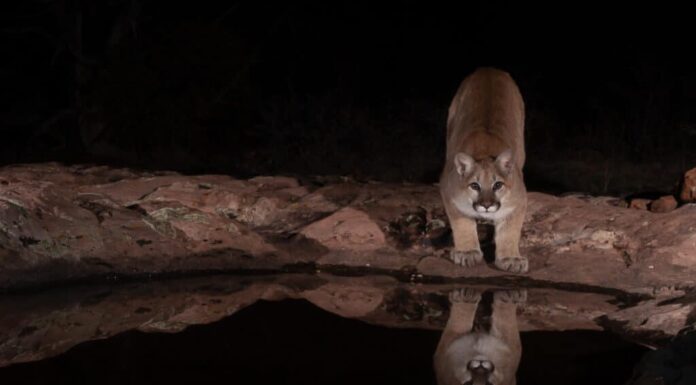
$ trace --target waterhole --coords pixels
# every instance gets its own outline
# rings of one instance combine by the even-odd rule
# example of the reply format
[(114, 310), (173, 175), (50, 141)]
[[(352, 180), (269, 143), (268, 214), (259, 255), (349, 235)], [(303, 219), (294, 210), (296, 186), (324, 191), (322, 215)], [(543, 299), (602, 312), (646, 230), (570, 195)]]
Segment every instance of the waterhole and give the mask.
[[(633, 368), (648, 349), (593, 326), (593, 316), (585, 314), (592, 306), (608, 310), (617, 300), (597, 294), (505, 288), (413, 285), (399, 283), (388, 278), (343, 277), (333, 278), (286, 276), (281, 279), (272, 277), (233, 279), (200, 279), (181, 282), (80, 289), (1, 299), (0, 306), (17, 309), (11, 324), (8, 315), (0, 316), (3, 327), (0, 344), (0, 384), (275, 384), (426, 384), (473, 383), (472, 373), (491, 382), (516, 378), (517, 384), (623, 384), (630, 378)], [(492, 370), (478, 370), (470, 366), (489, 361)]]

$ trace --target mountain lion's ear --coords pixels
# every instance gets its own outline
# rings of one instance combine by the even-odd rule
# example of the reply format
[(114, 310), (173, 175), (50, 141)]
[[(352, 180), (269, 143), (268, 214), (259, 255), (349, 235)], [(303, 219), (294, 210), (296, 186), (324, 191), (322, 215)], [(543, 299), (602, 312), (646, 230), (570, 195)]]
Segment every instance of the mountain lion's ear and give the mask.
[(461, 152), (454, 155), (454, 162), (456, 170), (459, 175), (464, 175), (470, 173), (473, 168), (475, 162), (473, 158), (467, 154)]
[(512, 171), (513, 163), (513, 159), (512, 152), (509, 148), (498, 155), (495, 161), (496, 166), (500, 172), (506, 175)]

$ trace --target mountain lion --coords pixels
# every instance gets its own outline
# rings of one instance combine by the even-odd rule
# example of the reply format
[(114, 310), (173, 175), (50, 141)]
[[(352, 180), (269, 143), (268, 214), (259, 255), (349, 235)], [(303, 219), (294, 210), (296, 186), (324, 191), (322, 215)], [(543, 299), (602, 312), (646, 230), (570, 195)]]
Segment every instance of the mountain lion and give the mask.
[(528, 260), (519, 253), (519, 241), (527, 203), (526, 192), (522, 171), (525, 160), (524, 137), (524, 104), (518, 88), (509, 74), (496, 69), (482, 68), (465, 78), (453, 99), (448, 111), (446, 161), (440, 181), (440, 189), (445, 209), (452, 229), (454, 244), (450, 257), (455, 263), (469, 267), (483, 262), (483, 254), (480, 247), (476, 227), (477, 221), (492, 223), (495, 227), (495, 266), (502, 270), (519, 273), (528, 271)]

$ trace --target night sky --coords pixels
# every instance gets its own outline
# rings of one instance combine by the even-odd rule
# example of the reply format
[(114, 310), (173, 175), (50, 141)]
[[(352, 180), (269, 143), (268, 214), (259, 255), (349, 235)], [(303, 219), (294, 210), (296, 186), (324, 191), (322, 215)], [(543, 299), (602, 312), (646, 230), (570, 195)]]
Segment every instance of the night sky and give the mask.
[(347, 175), (360, 180), (435, 182), (443, 164), (446, 108), (461, 80), (477, 66), (493, 66), (509, 71), (519, 85), (527, 106), (526, 133), (528, 160), (524, 173), (529, 189), (553, 192), (582, 191), (598, 194), (626, 194), (651, 191), (670, 192), (683, 170), (696, 166), (696, 63), (693, 57), (694, 26), (685, 7), (594, 4), (589, 2), (545, 4), (482, 2), (328, 2), (209, 1), (175, 5), (165, 1), (133, 0), (89, 1), (28, 1), (7, 1), (0, 14), (0, 41), (4, 54), (0, 64), (0, 164), (43, 161), (98, 163), (146, 169), (169, 169), (188, 173), (215, 172), (241, 177), (263, 174), (308, 175)]

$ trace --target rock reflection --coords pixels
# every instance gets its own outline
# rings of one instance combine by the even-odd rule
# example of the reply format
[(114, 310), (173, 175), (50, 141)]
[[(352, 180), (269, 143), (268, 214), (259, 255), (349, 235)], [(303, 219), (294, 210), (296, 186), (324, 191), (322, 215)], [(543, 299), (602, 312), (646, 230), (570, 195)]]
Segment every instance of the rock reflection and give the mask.
[(449, 292), (450, 308), (450, 315), (441, 337), (434, 356), (434, 365), (438, 384), (443, 385), (455, 384), (476, 385), (516, 385), (516, 373), (521, 357), (521, 344), (517, 318), (517, 305), (526, 301), (527, 294), (525, 290), (489, 290), (483, 291), (473, 288), (461, 288)]
[[(342, 317), (385, 328), (431, 331), (432, 343), (424, 354), (424, 366), (432, 372), (432, 357), (437, 340), (441, 339), (435, 355), (435, 367), (441, 384), (466, 383), (514, 384), (515, 367), (520, 364), (518, 376), (522, 384), (527, 361), (542, 368), (548, 362), (534, 359), (533, 348), (527, 345), (527, 357), (520, 363), (520, 331), (529, 342), (530, 332), (599, 331), (608, 330), (647, 346), (661, 346), (651, 337), (676, 334), (686, 324), (693, 324), (694, 299), (690, 297), (653, 298), (612, 290), (579, 287), (563, 288), (529, 286), (527, 291), (512, 290), (512, 282), (460, 282), (422, 283), (405, 282), (391, 276), (338, 276), (321, 274), (289, 274), (254, 276), (205, 276), (182, 279), (58, 288), (41, 292), (0, 295), (0, 368), (16, 364), (42, 360), (59, 355), (82, 343), (109, 338), (133, 330), (151, 333), (179, 333), (192, 326), (208, 324), (233, 317), (240, 311), (261, 301), (304, 300), (325, 311)], [(543, 376), (550, 377), (548, 368), (544, 368)]]

